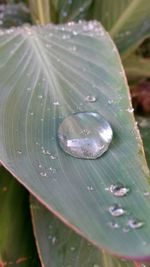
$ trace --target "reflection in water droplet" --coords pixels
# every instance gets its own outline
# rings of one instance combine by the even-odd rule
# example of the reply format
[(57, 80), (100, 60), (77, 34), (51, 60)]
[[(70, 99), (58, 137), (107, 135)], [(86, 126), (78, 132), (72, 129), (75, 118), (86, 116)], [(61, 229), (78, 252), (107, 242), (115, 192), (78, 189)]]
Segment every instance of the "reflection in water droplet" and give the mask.
[(115, 196), (120, 197), (124, 196), (131, 190), (120, 183), (116, 183), (118, 184), (111, 185), (109, 189), (111, 193)]
[(115, 222), (109, 222), (108, 224), (110, 228), (115, 229), (116, 229), (120, 228), (119, 224)]
[(97, 100), (95, 96), (91, 95), (87, 95), (89, 96), (86, 96), (85, 101), (88, 102), (96, 102), (96, 100)]
[(129, 219), (127, 224), (130, 228), (135, 229), (141, 228), (144, 224), (144, 222), (137, 219)]
[[(61, 124), (58, 131), (58, 140), (61, 147), (64, 151), (72, 156), (79, 158), (90, 159), (95, 159), (101, 156), (105, 152), (107, 151), (109, 146), (112, 139), (113, 133), (110, 125), (100, 114), (92, 112), (79, 112), (65, 118)], [(89, 134), (82, 134), (85, 129)]]
[(42, 168), (42, 165), (40, 164), (37, 166), (40, 168)]
[(146, 196), (146, 197), (150, 195), (150, 194), (147, 190), (145, 193), (144, 191), (144, 196)]
[(125, 210), (120, 206), (122, 205), (115, 204), (112, 206), (110, 206), (108, 210), (111, 215), (115, 217), (118, 217), (123, 215), (126, 214), (126, 210)]

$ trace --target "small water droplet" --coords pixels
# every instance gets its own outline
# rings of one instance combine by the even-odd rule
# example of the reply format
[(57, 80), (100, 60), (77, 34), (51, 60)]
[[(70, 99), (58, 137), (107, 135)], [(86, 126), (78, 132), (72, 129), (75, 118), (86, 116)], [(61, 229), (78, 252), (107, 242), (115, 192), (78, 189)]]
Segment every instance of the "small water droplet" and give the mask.
[(132, 113), (133, 113), (134, 109), (133, 108), (129, 108), (128, 107), (127, 112)]
[(40, 175), (44, 177), (48, 176), (47, 175), (47, 173), (45, 172), (41, 172)]
[(18, 155), (19, 154), (22, 154), (22, 151), (21, 150), (17, 150)]
[(70, 35), (68, 34), (64, 34), (62, 37), (63, 40), (67, 40), (70, 39)]
[(138, 229), (142, 227), (144, 224), (144, 222), (137, 219), (129, 219), (127, 224), (130, 228), (134, 229)]
[(90, 191), (94, 191), (94, 189), (90, 184), (88, 187), (87, 185), (87, 190)]
[(49, 157), (53, 160), (56, 159), (56, 156), (52, 155)]
[(124, 196), (131, 190), (120, 183), (118, 183), (116, 184), (111, 185), (109, 189), (111, 193), (115, 196), (120, 197)]
[(56, 236), (52, 237), (52, 244), (54, 245), (56, 242), (56, 237), (54, 237)]
[(27, 87), (26, 91), (27, 89), (27, 91), (31, 91), (31, 87)]
[(126, 210), (125, 210), (120, 206), (122, 205), (115, 204), (111, 206), (110, 206), (108, 210), (111, 215), (115, 217), (118, 217), (123, 215), (126, 214)]
[(119, 224), (115, 222), (110, 222), (109, 221), (108, 226), (113, 229), (117, 229), (120, 228)]
[(109, 105), (113, 104), (114, 101), (112, 100), (108, 100), (108, 104), (111, 104)]
[(42, 95), (38, 95), (38, 98), (41, 99), (44, 97)]
[(125, 233), (126, 233), (130, 231), (131, 230), (127, 227), (125, 227), (121, 230)]
[(35, 114), (32, 112), (30, 112), (30, 115), (33, 116)]
[(150, 195), (150, 194), (147, 190), (145, 193), (144, 191), (144, 196), (146, 196), (146, 197)]
[(88, 102), (96, 102), (97, 98), (95, 97), (97, 96), (90, 95), (86, 96), (85, 101)]
[(57, 101), (56, 101), (52, 103), (54, 104), (52, 105), (56, 106), (59, 106), (61, 104)]
[[(113, 133), (110, 125), (100, 114), (92, 112), (79, 112), (65, 118), (61, 124), (58, 131), (58, 139), (60, 146), (64, 151), (72, 156), (79, 158), (90, 159), (95, 159), (101, 156), (105, 152), (107, 151), (109, 146), (112, 139)], [(85, 128), (90, 133), (86, 135), (81, 134)]]
[(37, 166), (40, 168), (42, 168), (42, 165), (40, 164)]
[(70, 250), (73, 251), (75, 250), (75, 247), (71, 246), (73, 247), (70, 247)]
[(75, 31), (74, 29), (73, 34), (75, 36), (79, 35), (78, 34), (78, 31)]

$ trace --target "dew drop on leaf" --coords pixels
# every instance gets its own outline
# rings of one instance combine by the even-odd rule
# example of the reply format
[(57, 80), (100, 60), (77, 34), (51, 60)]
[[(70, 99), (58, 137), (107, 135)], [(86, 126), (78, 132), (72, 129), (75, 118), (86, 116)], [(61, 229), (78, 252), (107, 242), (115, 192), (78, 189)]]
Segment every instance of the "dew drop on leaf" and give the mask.
[(138, 229), (142, 227), (144, 224), (144, 222), (137, 219), (129, 219), (127, 224), (130, 228), (134, 229)]
[(22, 154), (22, 151), (21, 150), (17, 150), (18, 155), (19, 154)]
[(125, 210), (120, 206), (122, 205), (115, 204), (111, 206), (110, 206), (108, 210), (111, 215), (115, 217), (118, 217), (123, 215), (126, 214), (126, 210)]
[(41, 172), (40, 175), (44, 177), (48, 176), (47, 175), (47, 173), (45, 172)]
[(93, 191), (95, 189), (90, 185), (88, 186), (87, 187), (88, 192), (89, 191)]
[(119, 224), (115, 222), (110, 222), (109, 221), (108, 226), (113, 229), (117, 229), (120, 228)]
[(144, 191), (144, 196), (146, 197), (150, 196), (150, 194), (147, 190), (145, 193)]
[(52, 105), (56, 106), (59, 106), (61, 104), (57, 101), (56, 101), (52, 103), (54, 104)]
[(120, 197), (124, 196), (131, 190), (120, 183), (118, 183), (116, 184), (111, 185), (109, 189), (111, 193), (115, 196)]
[[(105, 152), (107, 151), (109, 146), (112, 139), (113, 134), (112, 129), (110, 125), (99, 113), (91, 112), (79, 112), (65, 118), (59, 127), (58, 132), (58, 141), (60, 146), (62, 150), (74, 157), (88, 159), (95, 159), (101, 156)], [(83, 133), (85, 128), (89, 135)]]
[(95, 97), (97, 96), (89, 95), (87, 97), (86, 95), (85, 101), (88, 102), (92, 102), (90, 103), (95, 102), (96, 102), (97, 98)]

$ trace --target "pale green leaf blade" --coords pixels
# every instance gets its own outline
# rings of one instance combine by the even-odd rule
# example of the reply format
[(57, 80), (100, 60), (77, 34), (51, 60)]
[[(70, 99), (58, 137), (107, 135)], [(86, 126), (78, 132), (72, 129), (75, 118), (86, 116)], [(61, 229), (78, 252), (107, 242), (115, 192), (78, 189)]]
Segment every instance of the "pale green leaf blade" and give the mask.
[(39, 267), (40, 265), (37, 255), (32, 230), (32, 228), (29, 207), (28, 194), (24, 188), (16, 181), (13, 178), (1, 165), (0, 170), (0, 266), (27, 267)]
[[(144, 193), (148, 188), (147, 176), (149, 175), (143, 154), (141, 141), (133, 118), (131, 105), (128, 95), (128, 90), (122, 66), (114, 45), (107, 34), (100, 25), (95, 22), (84, 23), (55, 26), (51, 26), (13, 29), (1, 33), (0, 40), (0, 55), (1, 59), (0, 80), (0, 156), (3, 163), (37, 198), (67, 224), (98, 246), (112, 251), (112, 253), (135, 258), (149, 258), (150, 245), (149, 241), (150, 223), (149, 200), (145, 198)], [(72, 157), (61, 150), (58, 144), (57, 135), (58, 128), (63, 119), (78, 111), (96, 111), (105, 117), (111, 124), (114, 134), (113, 141), (108, 152), (96, 160), (83, 160)], [(107, 189), (118, 181), (131, 190), (125, 198), (117, 198)], [(114, 202), (123, 206), (130, 213), (120, 218), (113, 218), (108, 209)], [(137, 217), (140, 221), (144, 222), (144, 226), (139, 229), (131, 229), (127, 234), (125, 231), (128, 221), (131, 217)], [(85, 98), (92, 93), (98, 100), (93, 103), (86, 102)], [(119, 225), (119, 229), (114, 230), (109, 225), (114, 222)]]
[(40, 256), (42, 262), (44, 267), (48, 267), (52, 265), (54, 267), (62, 266), (81, 267), (134, 267), (134, 263), (116, 258), (111, 256), (105, 252), (97, 249), (66, 226), (58, 219), (52, 215), (49, 211), (34, 198), (32, 196), (31, 201), (31, 209), (33, 225), (34, 232), (37, 242), (38, 249)]
[(101, 0), (103, 1), (96, 0), (94, 7), (94, 18), (100, 20), (103, 25), (109, 32), (123, 56), (127, 55), (139, 45), (146, 36), (150, 34), (150, 0), (118, 0), (114, 1), (108, 0)]

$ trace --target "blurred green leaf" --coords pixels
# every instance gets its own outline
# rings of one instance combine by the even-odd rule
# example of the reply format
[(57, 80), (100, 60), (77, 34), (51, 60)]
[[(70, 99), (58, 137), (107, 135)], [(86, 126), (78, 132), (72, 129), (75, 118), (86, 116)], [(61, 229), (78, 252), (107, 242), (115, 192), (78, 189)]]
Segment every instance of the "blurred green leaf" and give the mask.
[(3, 28), (8, 28), (13, 27), (20, 26), (26, 23), (31, 23), (31, 19), (30, 15), (29, 10), (24, 4), (20, 3), (18, 4), (12, 4), (4, 5), (0, 5), (0, 27)]
[(50, 1), (48, 0), (29, 0), (29, 4), (30, 10), (32, 17), (33, 22), (36, 24), (49, 24), (47, 23), (51, 22), (50, 9)]
[(143, 57), (132, 54), (128, 58), (123, 61), (123, 63), (128, 79), (134, 79), (143, 77), (148, 78), (150, 77), (150, 59), (143, 58)]
[(124, 57), (131, 53), (143, 40), (147, 35), (150, 35), (150, 1), (148, 0), (104, 0), (98, 1), (100, 0), (95, 0), (93, 18), (100, 20), (103, 25), (109, 32), (118, 47), (120, 52)]
[[(147, 178), (149, 174), (143, 155), (141, 140), (134, 121), (131, 104), (129, 100), (127, 85), (122, 66), (114, 44), (101, 26), (95, 22), (84, 22), (84, 23), (55, 26), (51, 25), (43, 27), (27, 27), (1, 32), (0, 39), (0, 55), (1, 59), (0, 78), (0, 157), (2, 162), (17, 178), (24, 185), (45, 205), (67, 224), (98, 246), (129, 258), (146, 258), (150, 256), (150, 239), (149, 235), (150, 229), (150, 208), (149, 201), (143, 193), (149, 189)], [(58, 128), (63, 119), (78, 111), (98, 112), (111, 124), (114, 134), (113, 140), (109, 150), (102, 157), (95, 160), (86, 160), (74, 158), (67, 154), (59, 147), (57, 138)], [(111, 185), (119, 182), (131, 190), (126, 197), (115, 197), (110, 191)], [(117, 218), (111, 215), (108, 210), (116, 202), (129, 212), (124, 216)], [(125, 233), (128, 221), (135, 217), (145, 224), (139, 229), (132, 229)], [(85, 101), (86, 97), (92, 93), (98, 99), (93, 103)], [(119, 227), (113, 230), (113, 224)]]
[(37, 242), (36, 242), (40, 256), (42, 262), (44, 267), (48, 267), (52, 265), (54, 267), (58, 267), (62, 266), (69, 267), (115, 267), (133, 267), (134, 263), (116, 258), (109, 255), (105, 252), (97, 249), (66, 226), (51, 213), (34, 198), (32, 196), (31, 201), (31, 208), (32, 216), (34, 231)]
[(57, 23), (63, 23), (67, 22), (72, 21), (86, 20), (90, 11), (92, 6), (93, 0), (55, 0), (51, 0), (53, 6), (57, 14)]
[(28, 194), (24, 188), (16, 181), (12, 177), (3, 167), (0, 167), (0, 267), (4, 263), (4, 266), (11, 266), (15, 267), (19, 266), (24, 267), (36, 267), (40, 266), (37, 256), (36, 249), (34, 242), (34, 238), (32, 232), (32, 227), (30, 218), (28, 198)]

